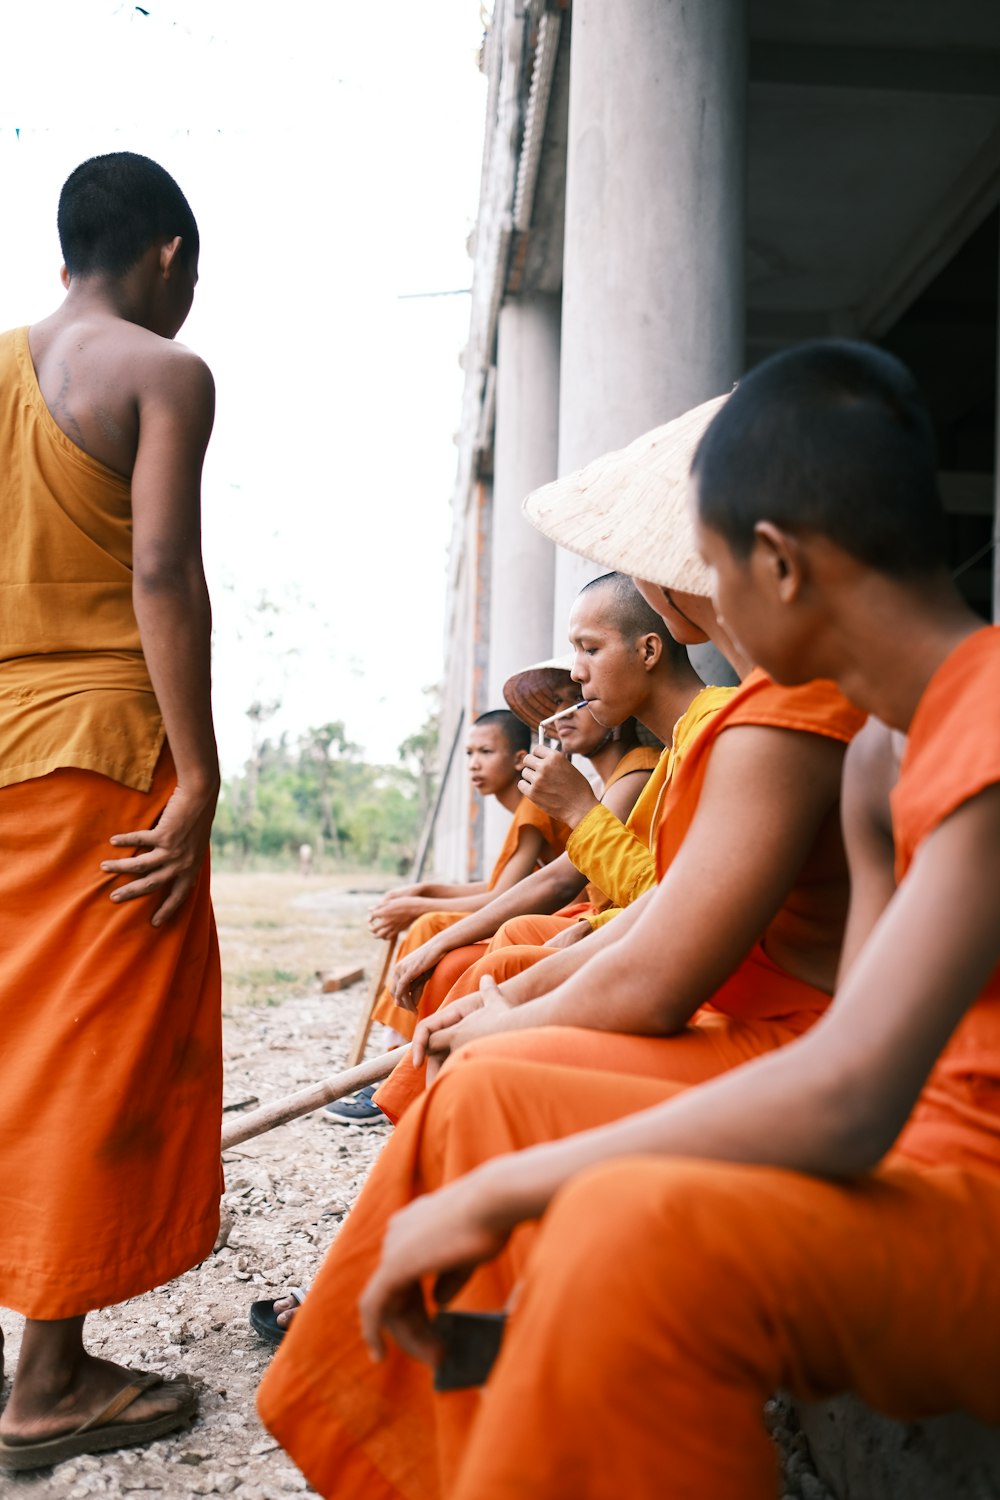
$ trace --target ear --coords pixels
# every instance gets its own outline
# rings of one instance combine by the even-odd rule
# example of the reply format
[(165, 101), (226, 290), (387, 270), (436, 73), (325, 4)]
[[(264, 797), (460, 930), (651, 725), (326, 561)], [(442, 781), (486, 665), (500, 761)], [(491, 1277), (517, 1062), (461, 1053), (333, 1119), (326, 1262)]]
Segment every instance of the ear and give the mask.
[(68, 291), (70, 286), (70, 274), (66, 265), (62, 264), (60, 271), (60, 280), (64, 289)]
[(169, 279), (173, 266), (177, 259), (182, 245), (182, 240), (181, 236), (175, 236), (172, 240), (163, 244), (160, 249), (159, 264), (161, 273), (165, 279)]
[(525, 761), (528, 751), (520, 750), (515, 753), (514, 760), (514, 765), (517, 772), (520, 773)]
[(663, 642), (657, 634), (650, 633), (640, 638), (639, 646), (640, 659), (643, 667), (647, 672), (653, 670), (659, 662), (663, 653)]
[(754, 567), (773, 588), (782, 603), (791, 603), (800, 597), (805, 577), (805, 559), (801, 541), (793, 534), (768, 521), (760, 521), (755, 525), (752, 561)]

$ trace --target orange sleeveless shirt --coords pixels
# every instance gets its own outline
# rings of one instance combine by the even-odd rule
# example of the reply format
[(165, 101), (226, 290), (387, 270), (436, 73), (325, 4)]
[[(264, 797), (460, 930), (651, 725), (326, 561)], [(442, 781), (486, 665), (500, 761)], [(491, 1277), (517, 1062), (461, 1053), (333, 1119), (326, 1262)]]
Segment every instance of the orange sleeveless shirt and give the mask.
[(144, 658), (132, 601), (132, 520), (129, 482), (78, 448), (57, 425), (43, 399), (33, 368), (25, 327), (0, 335), (0, 508), (5, 542), (0, 554), (0, 786), (11, 785), (65, 766), (97, 771), (135, 790), (149, 791), (165, 734)]
[[(1000, 781), (1000, 627), (985, 627), (961, 642), (933, 676), (918, 704), (909, 732), (898, 783), (891, 796), (897, 882), (903, 881), (920, 844), (963, 803)], [(935, 1066), (897, 1145), (900, 1151), (925, 1163), (956, 1163), (1000, 1169), (1000, 965), (963, 1018)]]
[[(754, 669), (704, 726), (673, 773), (659, 827), (656, 850), (658, 879), (662, 879), (686, 837), (697, 810), (711, 753), (720, 733), (739, 726), (773, 727), (817, 735), (848, 744), (867, 718), (853, 706), (832, 682), (820, 680), (790, 687), (775, 684), (761, 669)], [(791, 947), (798, 951), (822, 951), (840, 943), (848, 898), (846, 860), (842, 862), (841, 878), (831, 887), (831, 870), (807, 864), (753, 951), (711, 1000), (710, 1007), (744, 1019), (772, 1017), (797, 1011), (825, 1009), (832, 996), (790, 973), (781, 961)]]

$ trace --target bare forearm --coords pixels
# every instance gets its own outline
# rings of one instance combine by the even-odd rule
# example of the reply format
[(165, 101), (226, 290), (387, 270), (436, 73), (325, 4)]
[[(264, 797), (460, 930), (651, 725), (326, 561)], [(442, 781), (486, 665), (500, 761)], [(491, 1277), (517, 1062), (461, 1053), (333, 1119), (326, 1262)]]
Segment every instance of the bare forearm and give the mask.
[(153, 576), (136, 573), (133, 589), (134, 608), (151, 681), (164, 722), (167, 738), (181, 784), (214, 796), (219, 784), (218, 758), (212, 717), (210, 645), (211, 610), (200, 559)]
[(583, 879), (570, 863), (561, 858), (529, 875), (447, 930), (437, 939), (442, 955), (459, 947), (492, 938), (505, 921), (527, 914), (548, 914), (571, 901), (583, 887)]
[(504, 998), (513, 1006), (521, 1006), (566, 984), (581, 970), (599, 955), (619, 942), (631, 929), (645, 904), (645, 898), (614, 921), (581, 942), (563, 950), (557, 950), (519, 975), (503, 983)]
[[(387, 894), (394, 897), (403, 895), (440, 900), (447, 900), (480, 894), (488, 889), (486, 882), (448, 883), (420, 882), (420, 884), (393, 891)], [(436, 909), (441, 909), (439, 905)]]

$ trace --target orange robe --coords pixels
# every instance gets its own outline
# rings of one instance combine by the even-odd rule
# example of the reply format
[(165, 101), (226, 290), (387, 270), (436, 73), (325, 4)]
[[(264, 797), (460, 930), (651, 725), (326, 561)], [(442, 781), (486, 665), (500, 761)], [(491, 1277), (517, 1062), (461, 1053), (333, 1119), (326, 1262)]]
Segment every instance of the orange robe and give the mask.
[[(659, 753), (641, 745), (623, 756), (606, 783), (605, 791), (626, 775), (638, 770), (652, 771), (625, 824), (601, 803), (584, 820), (601, 817), (606, 840), (619, 841), (627, 846), (619, 855), (621, 865), (627, 864), (631, 880), (640, 881), (643, 860), (648, 864), (651, 880), (655, 879), (649, 845), (649, 822), (662, 794), (673, 752), (670, 748)], [(411, 1038), (417, 1020), (436, 1011), (453, 985), (471, 964), (486, 953), (492, 945), (484, 941), (455, 948), (438, 963), (421, 991), (416, 1012), (410, 1014), (409, 1029), (402, 1033)], [(607, 905), (608, 897), (594, 885), (608, 874), (608, 864), (594, 859), (588, 864), (574, 863), (585, 873), (595, 870), (594, 878), (575, 903), (548, 917), (539, 916), (531, 919), (546, 926), (546, 935), (537, 939), (541, 942), (581, 917), (595, 913)], [(458, 915), (434, 914), (437, 924), (425, 926), (420, 942), (424, 941), (460, 919)], [(578, 830), (567, 831), (566, 853), (570, 851)], [(708, 694), (728, 691), (720, 689), (706, 689), (698, 697), (699, 701)], [(415, 942), (404, 951), (413, 951), (420, 944)], [(376, 1019), (384, 1018), (376, 1009)], [(497, 871), (490, 884), (496, 884)]]
[[(541, 832), (543, 844), (536, 868), (549, 863), (564, 851), (569, 830), (566, 825), (548, 815), (526, 797), (522, 797), (514, 813), (488, 882), (489, 890), (494, 888), (518, 847), (522, 831), (527, 828), (536, 828)], [(425, 913), (410, 926), (400, 940), (395, 957), (397, 962), (443, 930), (464, 918), (465, 912), (442, 911)], [(407, 1039), (411, 1038), (416, 1027), (417, 1017), (414, 1013), (396, 1005), (391, 991), (386, 987), (382, 992), (373, 1011), (373, 1019), (391, 1028)]]
[(116, 879), (100, 871), (111, 834), (154, 825), (177, 783), (131, 604), (131, 508), (129, 484), (74, 445), (56, 425), (36, 383), (25, 329), (0, 336), (0, 515), (5, 533), (0, 565), (0, 1041), (4, 1063), (0, 1102), (0, 1304), (36, 1319), (61, 1319), (125, 1300), (179, 1275), (210, 1252), (217, 1231), (220, 1187), (221, 1045), (220, 971), (207, 864), (186, 904), (166, 926), (152, 928), (150, 901), (109, 902)]
[[(472, 1277), (456, 1306), (503, 1306), (516, 1279), (522, 1284), (487, 1391), (433, 1396), (427, 1372), (391, 1344), (384, 1362), (372, 1366), (361, 1344), (355, 1310), (358, 1296), (376, 1263), (386, 1221), (403, 1204), (498, 1154), (610, 1121), (669, 1098), (676, 1086), (661, 1081), (494, 1057), (447, 1070), (395, 1130), (260, 1389), (264, 1421), (323, 1495), (345, 1500), (575, 1500), (619, 1489), (676, 1500), (774, 1500), (775, 1452), (760, 1423), (763, 1400), (779, 1386), (811, 1399), (850, 1389), (889, 1414), (913, 1418), (957, 1408), (1000, 1422), (1000, 1282), (994, 1266), (1000, 1235), (1000, 968), (955, 1033), (887, 1164), (864, 1179), (844, 1185), (764, 1167), (650, 1158), (618, 1161), (582, 1174), (557, 1196), (540, 1226), (522, 1225), (503, 1254)], [(981, 711), (1000, 694), (1000, 631), (990, 629), (965, 641), (935, 676), (917, 711), (892, 811), (903, 879), (916, 846), (964, 800), (1000, 780), (1000, 720)], [(972, 725), (984, 728), (979, 753), (966, 753)]]
[[(573, 1027), (540, 1028), (500, 1034), (469, 1045), (457, 1056), (503, 1055), (639, 1073), (687, 1084), (700, 1082), (801, 1035), (827, 1007), (831, 995), (805, 982), (774, 961), (768, 953), (768, 935), (791, 931), (800, 947), (840, 942), (848, 895), (846, 870), (832, 895), (829, 870), (811, 872), (808, 864), (761, 939), (711, 1000), (702, 1006), (682, 1032), (663, 1037), (637, 1036)], [(848, 743), (865, 719), (830, 683), (816, 682), (790, 688), (775, 684), (757, 669), (703, 724), (670, 779), (656, 833), (656, 867), (659, 880), (670, 866), (695, 816), (712, 748), (721, 734), (740, 725), (781, 727)], [(500, 983), (550, 954), (537, 946), (503, 946), (502, 928), (495, 948), (465, 971), (446, 999), (475, 992), (485, 974)], [(423, 1087), (423, 1069), (414, 1069), (407, 1056), (378, 1092), (377, 1103), (396, 1121)]]

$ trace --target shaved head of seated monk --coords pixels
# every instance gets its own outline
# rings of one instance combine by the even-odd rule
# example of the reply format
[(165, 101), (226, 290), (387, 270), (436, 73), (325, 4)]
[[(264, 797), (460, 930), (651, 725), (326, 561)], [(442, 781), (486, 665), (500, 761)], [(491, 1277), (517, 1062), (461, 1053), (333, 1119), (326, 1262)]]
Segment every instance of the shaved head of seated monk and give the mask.
[[(931, 423), (909, 374), (883, 350), (831, 341), (773, 357), (749, 374), (706, 436), (693, 470), (700, 542), (728, 629), (777, 676), (791, 684), (826, 674), (907, 742), (890, 800), (896, 883), (886, 878), (885, 805), (892, 769), (877, 731), (859, 736), (848, 755), (844, 813), (854, 886), (868, 889), (833, 1005), (807, 1035), (776, 1052), (686, 1091), (635, 1079), (628, 1102), (612, 1075), (569, 1072), (561, 1092), (530, 1086), (528, 1064), (489, 1058), (448, 1071), (389, 1140), (366, 1191), (384, 1202), (396, 1159), (411, 1151), (410, 1205), (395, 1215), (361, 1304), (364, 1335), (379, 1364), (368, 1378), (368, 1403), (400, 1413), (391, 1433), (379, 1422), (377, 1454), (361, 1437), (362, 1391), (337, 1392), (349, 1341), (324, 1359), (330, 1317), (358, 1286), (362, 1198), (329, 1255), (300, 1326), (261, 1388), (264, 1419), (325, 1495), (348, 1466), (358, 1485), (395, 1450), (409, 1466), (441, 1462), (446, 1500), (508, 1494), (543, 1500), (566, 1473), (672, 1500), (699, 1494), (770, 1500), (776, 1489), (776, 1456), (761, 1423), (762, 1402), (779, 1386), (812, 1401), (851, 1390), (897, 1418), (960, 1410), (1000, 1423), (999, 1280), (1000, 1198), (1000, 639), (960, 599), (945, 570)], [(503, 1305), (495, 1269), (513, 1259), (520, 1288), (486, 1392), (456, 1415), (414, 1378), (400, 1348), (433, 1363), (439, 1355), (424, 1289), (482, 1308)], [(477, 1168), (429, 1195), (465, 1112), (491, 1121)]]
[[(571, 692), (588, 703), (583, 713), (608, 729), (636, 718), (666, 746), (657, 766), (657, 796), (668, 773), (675, 727), (699, 697), (710, 699), (717, 690), (706, 689), (691, 666), (685, 647), (676, 642), (659, 614), (646, 603), (628, 576), (611, 572), (585, 585), (573, 604), (568, 633), (573, 650)], [(397, 965), (391, 984), (399, 1004), (414, 1004), (430, 974), (446, 955), (468, 948), (468, 964), (483, 952), (471, 946), (486, 942), (509, 920), (522, 915), (555, 913), (578, 899), (589, 879), (606, 891), (602, 871), (575, 862), (568, 852), (501, 892), (474, 914), (432, 936)], [(649, 867), (649, 884), (654, 878), (652, 855), (625, 826), (648, 776), (648, 769), (612, 780), (603, 765), (597, 766), (606, 786), (599, 800), (588, 780), (551, 746), (534, 746), (524, 760), (520, 788), (532, 801), (575, 831), (601, 802), (607, 810), (600, 828), (606, 842), (621, 841), (630, 860), (643, 859)], [(453, 974), (435, 1002), (439, 1003), (455, 978)], [(569, 740), (562, 747), (572, 752), (575, 748)]]

